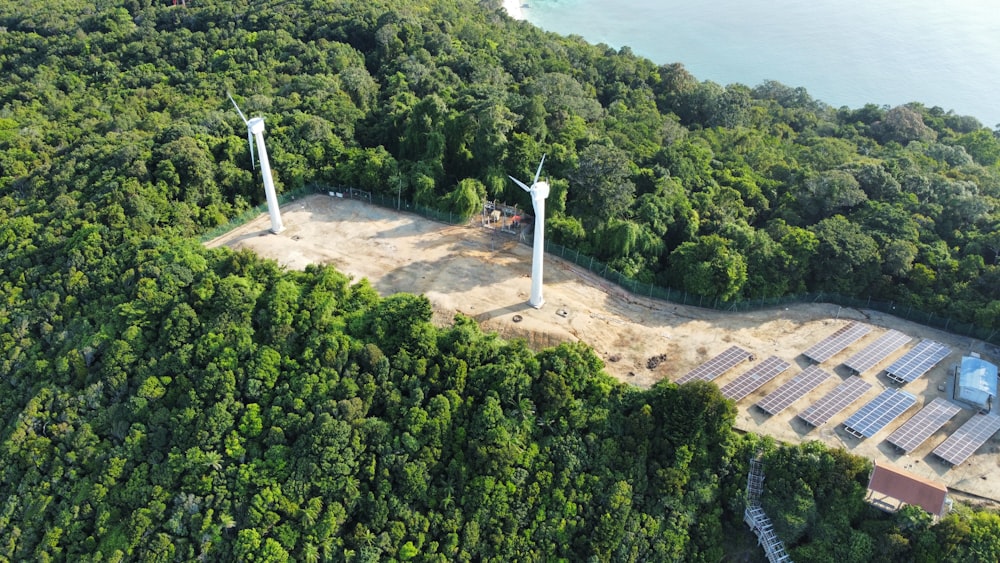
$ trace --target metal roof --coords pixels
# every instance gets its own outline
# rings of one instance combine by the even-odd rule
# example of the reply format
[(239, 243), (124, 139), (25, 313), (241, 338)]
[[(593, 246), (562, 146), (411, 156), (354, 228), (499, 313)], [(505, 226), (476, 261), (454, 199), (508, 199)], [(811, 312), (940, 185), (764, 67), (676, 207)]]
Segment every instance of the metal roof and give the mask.
[[(944, 513), (947, 488), (943, 485), (923, 478), (887, 464), (876, 464), (868, 486), (870, 498), (875, 493), (887, 496), (903, 503), (920, 507), (932, 515), (939, 517)], [(881, 504), (887, 504), (884, 499), (879, 499)]]
[(956, 398), (984, 408), (989, 408), (990, 397), (996, 397), (998, 380), (997, 379), (998, 367), (982, 359), (969, 356), (964, 356), (961, 362), (956, 391)]

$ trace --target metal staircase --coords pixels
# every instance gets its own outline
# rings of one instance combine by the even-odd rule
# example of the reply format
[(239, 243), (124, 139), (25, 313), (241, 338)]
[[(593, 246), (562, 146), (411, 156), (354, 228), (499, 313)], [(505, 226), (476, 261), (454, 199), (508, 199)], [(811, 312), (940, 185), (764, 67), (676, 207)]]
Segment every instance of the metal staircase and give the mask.
[(763, 483), (764, 479), (763, 466), (758, 455), (750, 460), (750, 466), (747, 485), (747, 505), (744, 516), (744, 520), (758, 538), (758, 543), (764, 548), (767, 559), (772, 563), (790, 563), (792, 560), (786, 552), (782, 541), (777, 537), (772, 524), (760, 504), (760, 498), (763, 491)]

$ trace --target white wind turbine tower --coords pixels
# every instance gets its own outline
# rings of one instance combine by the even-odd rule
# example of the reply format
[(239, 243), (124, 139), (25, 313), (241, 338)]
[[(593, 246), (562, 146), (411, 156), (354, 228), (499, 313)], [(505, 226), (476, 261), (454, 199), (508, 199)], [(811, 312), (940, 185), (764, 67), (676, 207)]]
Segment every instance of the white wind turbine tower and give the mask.
[(267, 204), (271, 222), (271, 232), (277, 234), (284, 230), (281, 218), (268, 156), (264, 142), (263, 135), (265, 128), (263, 117), (255, 117), (248, 120), (240, 109), (231, 95), (227, 91), (227, 95), (248, 128), (248, 142), (251, 153), (251, 164), (255, 169), (254, 154), (254, 141), (256, 141), (257, 153), (260, 162)]
[(544, 163), (545, 155), (543, 155), (532, 184), (530, 187), (513, 177), (509, 176), (515, 183), (530, 194), (535, 215), (531, 285), (531, 295), (528, 303), (535, 308), (541, 308), (544, 303), (543, 294), (544, 221), (545, 209), (545, 201), (550, 191), (549, 183), (538, 180)]

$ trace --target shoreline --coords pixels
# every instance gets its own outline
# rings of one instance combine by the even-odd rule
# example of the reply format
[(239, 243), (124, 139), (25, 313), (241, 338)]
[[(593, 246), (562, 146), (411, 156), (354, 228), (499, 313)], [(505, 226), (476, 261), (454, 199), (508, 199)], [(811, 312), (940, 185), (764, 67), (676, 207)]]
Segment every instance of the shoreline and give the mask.
[(510, 18), (517, 20), (525, 20), (521, 4), (521, 0), (503, 0), (502, 6)]

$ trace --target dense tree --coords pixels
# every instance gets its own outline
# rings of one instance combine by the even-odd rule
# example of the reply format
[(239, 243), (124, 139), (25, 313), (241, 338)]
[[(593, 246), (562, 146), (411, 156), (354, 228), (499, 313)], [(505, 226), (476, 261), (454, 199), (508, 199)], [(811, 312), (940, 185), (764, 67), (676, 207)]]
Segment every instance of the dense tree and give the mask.
[(823, 172), (823, 173), (806, 181), (802, 192), (796, 197), (801, 207), (800, 216), (807, 219), (809, 223), (816, 223), (837, 213), (843, 213), (857, 206), (868, 198), (853, 175), (845, 171), (837, 170)]
[(580, 152), (578, 167), (571, 176), (572, 207), (580, 217), (591, 217), (600, 222), (623, 217), (632, 206), (635, 195), (635, 185), (630, 179), (629, 159), (625, 152), (612, 146), (598, 145), (590, 145)]
[(904, 145), (913, 140), (933, 141), (938, 135), (925, 124), (921, 115), (916, 111), (906, 106), (898, 106), (886, 112), (883, 119), (872, 124), (873, 133), (880, 142), (888, 142), (893, 141)]
[(877, 281), (881, 257), (878, 246), (872, 237), (856, 224), (850, 222), (840, 214), (817, 223), (813, 231), (818, 242), (815, 259), (824, 264), (824, 269), (816, 271), (816, 280), (821, 288), (831, 291), (846, 293), (861, 293), (869, 289)]
[(709, 235), (680, 245), (670, 255), (670, 276), (672, 283), (692, 294), (711, 297), (717, 296), (723, 300), (728, 300), (738, 296), (748, 276), (746, 259), (734, 247), (733, 242), (718, 235)]
[[(224, 95), (230, 89), (248, 113), (264, 116), (279, 192), (316, 185), (355, 187), (465, 214), (483, 195), (521, 197), (505, 175), (528, 176), (545, 153), (555, 236), (642, 280), (665, 280), (714, 301), (820, 289), (896, 298), (997, 328), (996, 204), (1000, 193), (995, 135), (972, 119), (919, 105), (834, 111), (800, 89), (769, 82), (753, 89), (700, 82), (679, 64), (658, 66), (633, 54), (547, 33), (503, 16), (498, 2), (442, 0), (187, 2), (37, 0), (0, 3), (0, 501), (0, 560), (719, 560), (741, 517), (746, 458), (763, 447), (775, 519), (798, 559), (996, 560), (997, 515), (959, 511), (935, 526), (907, 512), (889, 519), (867, 511), (857, 498), (865, 461), (814, 445), (786, 449), (731, 431), (734, 409), (711, 383), (637, 390), (611, 381), (594, 352), (578, 343), (539, 351), (483, 333), (470, 318), (437, 328), (425, 296), (379, 296), (370, 285), (317, 265), (292, 273), (247, 252), (204, 249), (192, 238), (247, 211), (263, 199), (239, 121)], [(813, 196), (817, 214), (796, 198)]]

